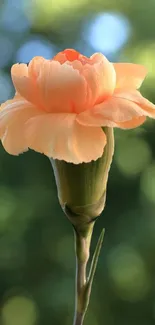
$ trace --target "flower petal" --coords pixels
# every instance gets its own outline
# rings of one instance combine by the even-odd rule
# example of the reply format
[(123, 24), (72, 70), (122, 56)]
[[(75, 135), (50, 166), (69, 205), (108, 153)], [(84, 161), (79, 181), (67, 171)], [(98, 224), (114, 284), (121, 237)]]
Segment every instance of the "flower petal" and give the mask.
[(112, 127), (116, 127), (117, 125), (117, 124), (109, 119), (109, 120), (105, 118), (100, 110), (99, 110), (95, 108), (86, 111), (81, 113), (77, 116), (77, 119), (78, 123), (84, 126), (99, 127), (105, 126)]
[(15, 88), (20, 95), (28, 101), (38, 106), (39, 107), (43, 106), (39, 97), (38, 91), (37, 91), (34, 79), (29, 77), (28, 68), (26, 64), (14, 64), (11, 69), (12, 80)]
[(105, 98), (113, 93), (114, 90), (116, 85), (116, 75), (115, 70), (112, 63), (108, 61), (108, 59), (103, 55), (99, 53), (97, 53), (91, 56), (91, 60), (92, 60), (94, 65), (97, 77), (98, 98), (98, 103), (101, 99)]
[[(121, 90), (116, 92), (107, 100), (102, 103), (97, 105), (92, 109), (84, 112), (80, 114), (77, 118), (78, 122), (83, 125), (98, 126), (107, 126), (116, 127), (121, 125), (119, 123), (129, 122), (130, 120), (132, 126), (132, 122), (138, 121), (138, 118), (147, 116), (155, 118), (155, 105), (150, 102), (141, 95), (138, 91), (125, 90)], [(146, 119), (141, 119), (142, 121)]]
[(146, 76), (147, 72), (147, 70), (144, 66), (136, 64), (124, 63), (114, 63), (113, 65), (115, 69), (116, 73), (116, 87), (119, 88), (126, 87), (136, 89), (140, 88), (141, 85), (143, 81)]
[(138, 127), (143, 124), (146, 120), (146, 117), (145, 116), (141, 116), (139, 117), (133, 118), (132, 120), (124, 122), (117, 123), (116, 127), (123, 129), (130, 129)]
[[(66, 64), (71, 66), (75, 69), (78, 70), (81, 75), (85, 78), (87, 86), (87, 94), (85, 106), (88, 108), (92, 107), (95, 103), (98, 103), (105, 98), (113, 93), (115, 87), (116, 81), (116, 74), (112, 63), (109, 62), (102, 54), (96, 53), (89, 59), (87, 58), (83, 58), (83, 60), (79, 58), (74, 61), (66, 61)], [(82, 62), (84, 63), (83, 65)]]
[(35, 117), (29, 120), (27, 124), (27, 143), (28, 147), (44, 154), (55, 159), (63, 160), (71, 163), (78, 164), (84, 162), (89, 162), (98, 158), (103, 154), (104, 147), (106, 143), (106, 137), (104, 133), (101, 128), (97, 128), (85, 127), (76, 122), (76, 114), (70, 114), (61, 113), (57, 114), (51, 114)]
[(38, 92), (44, 104), (45, 109), (49, 112), (55, 112), (53, 113), (62, 112), (77, 112), (85, 109), (86, 93), (86, 84), (85, 80), (79, 73), (79, 71), (72, 69), (74, 68), (66, 63), (62, 65), (57, 61), (53, 61), (47, 60), (39, 57), (32, 60), (29, 65), (29, 74), (31, 78), (34, 78), (37, 86)]
[(83, 66), (82, 74), (85, 78), (88, 84), (89, 89), (91, 89), (88, 91), (92, 93), (91, 98), (92, 104), (98, 103), (105, 98), (113, 93), (115, 87), (116, 81), (116, 74), (112, 63), (109, 62), (104, 55), (97, 53), (90, 57), (91, 61), (91, 64), (87, 64)]
[(102, 129), (99, 127), (93, 127), (95, 128), (89, 127), (85, 127), (76, 122), (74, 138), (73, 144), (75, 142), (78, 155), (79, 162), (78, 163), (82, 162), (86, 162), (87, 163), (93, 160), (97, 160), (98, 158), (102, 156), (106, 142), (106, 136)]
[(139, 91), (130, 89), (122, 89), (120, 90), (116, 90), (114, 94), (114, 98), (118, 98), (130, 101), (131, 102), (133, 102), (139, 106), (139, 108), (143, 110), (143, 114), (141, 115), (152, 117), (150, 118), (155, 118), (155, 105), (148, 100), (144, 97), (142, 95)]
[(31, 104), (24, 99), (18, 95), (12, 99), (1, 105), (0, 116), (0, 135), (2, 143), (4, 147), (7, 152), (13, 155), (17, 155), (22, 152), (28, 150), (25, 140), (25, 122), (30, 118), (39, 114), (40, 114), (40, 110), (39, 110)]

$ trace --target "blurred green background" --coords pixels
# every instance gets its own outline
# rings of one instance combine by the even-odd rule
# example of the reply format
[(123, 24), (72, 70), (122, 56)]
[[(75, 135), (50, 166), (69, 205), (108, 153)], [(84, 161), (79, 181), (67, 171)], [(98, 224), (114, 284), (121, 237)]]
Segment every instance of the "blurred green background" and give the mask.
[[(52, 168), (47, 157), (31, 151), (18, 157), (8, 155), (1, 146), (0, 151), (0, 290), (1, 312), (0, 325), (44, 325), (59, 324), (68, 325), (72, 324), (74, 304), (74, 277), (75, 265), (72, 228), (64, 216), (58, 203), (56, 188)], [(150, 120), (143, 126), (135, 130), (115, 132), (116, 149), (108, 185), (107, 205), (104, 212), (97, 222), (95, 228), (92, 246), (92, 251), (102, 227), (106, 227), (106, 236), (95, 278), (90, 306), (85, 325), (155, 325), (155, 123)], [(40, 55), (48, 59), (65, 48), (74, 48), (89, 56), (95, 52), (102, 52), (112, 61), (121, 61), (145, 64), (149, 72), (142, 88), (142, 93), (155, 103), (155, 1), (104, 0), (4, 0), (0, 4), (0, 103), (13, 96), (14, 92), (10, 76), (10, 66), (16, 62), (29, 62), (33, 56)]]

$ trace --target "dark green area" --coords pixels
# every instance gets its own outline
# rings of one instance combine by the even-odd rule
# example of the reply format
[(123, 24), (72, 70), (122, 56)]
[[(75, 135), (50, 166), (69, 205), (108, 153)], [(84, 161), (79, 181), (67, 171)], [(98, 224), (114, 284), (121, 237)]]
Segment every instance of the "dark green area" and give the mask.
[[(74, 254), (73, 233), (71, 226), (59, 206), (53, 172), (50, 162), (47, 157), (31, 151), (16, 157), (8, 155), (1, 146), (0, 151), (0, 298), (2, 309), (2, 325), (72, 325), (74, 302), (74, 284), (75, 262)], [(94, 282), (89, 310), (84, 325), (153, 325), (155, 321), (155, 123), (150, 121), (137, 130), (115, 132), (116, 149), (108, 183), (107, 200), (105, 209), (96, 224), (93, 237), (92, 252), (102, 228), (106, 228), (106, 234)], [(155, 103), (155, 1), (129, 0), (91, 1), (87, 0), (76, 8), (62, 11), (55, 17), (51, 15), (51, 23), (45, 24), (48, 13), (48, 8), (38, 13), (34, 12), (34, 18), (36, 22), (29, 31), (20, 35), (4, 29), (0, 30), (1, 35), (7, 33), (14, 39), (14, 56), (19, 47), (23, 43), (33, 34), (44, 37), (61, 49), (74, 47), (77, 41), (81, 41), (81, 33), (85, 19), (91, 17), (96, 13), (107, 10), (124, 14), (130, 21), (132, 29), (132, 34), (126, 46), (111, 56), (116, 60), (124, 60), (148, 65), (150, 73), (142, 89), (144, 95)], [(16, 61), (13, 56), (11, 60), (2, 72), (10, 73), (10, 67)], [(86, 53), (87, 45), (84, 41), (81, 46)], [(37, 319), (35, 324), (33, 317)]]

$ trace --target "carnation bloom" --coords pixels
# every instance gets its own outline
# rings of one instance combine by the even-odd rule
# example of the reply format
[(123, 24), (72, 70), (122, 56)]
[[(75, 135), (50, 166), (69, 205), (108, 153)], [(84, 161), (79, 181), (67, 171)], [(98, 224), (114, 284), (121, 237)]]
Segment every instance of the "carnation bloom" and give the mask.
[(145, 120), (147, 116), (155, 118), (155, 106), (141, 95), (138, 89), (146, 75), (146, 69), (140, 65), (124, 63), (112, 63), (108, 61), (104, 55), (97, 53), (88, 58), (71, 49), (67, 49), (59, 53), (51, 60), (47, 60), (42, 57), (34, 57), (30, 62), (28, 66), (25, 64), (16, 64), (12, 66), (11, 72), (12, 78), (16, 93), (13, 99), (7, 101), (1, 105), (0, 116), (0, 135), (5, 150), (11, 154), (16, 155), (25, 151), (29, 148), (44, 154), (51, 158), (73, 163), (78, 164), (84, 162), (86, 163), (97, 159), (102, 156), (106, 143), (106, 136), (102, 128), (103, 126), (114, 127), (118, 127), (123, 129), (134, 128), (142, 124)]

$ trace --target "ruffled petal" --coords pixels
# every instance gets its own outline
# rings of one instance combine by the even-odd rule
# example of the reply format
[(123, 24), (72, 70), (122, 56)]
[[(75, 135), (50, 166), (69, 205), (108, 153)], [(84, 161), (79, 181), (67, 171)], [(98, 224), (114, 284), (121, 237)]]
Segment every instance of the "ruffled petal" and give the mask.
[(66, 57), (64, 53), (63, 52), (59, 52), (59, 53), (55, 55), (52, 59), (53, 61), (57, 61), (61, 63), (62, 64), (66, 62)]
[(122, 89), (120, 90), (116, 90), (114, 94), (114, 98), (118, 98), (126, 100), (133, 102), (139, 106), (143, 111), (143, 114), (141, 115), (152, 117), (150, 118), (155, 118), (155, 105), (148, 100), (144, 97), (142, 95), (139, 91), (130, 89)]
[(146, 117), (145, 116), (142, 116), (134, 118), (132, 120), (124, 122), (117, 123), (116, 126), (117, 128), (126, 129), (130, 129), (138, 127), (143, 124), (146, 120)]
[[(144, 118), (139, 121), (139, 117), (143, 117), (147, 116), (155, 118), (155, 105), (150, 102), (141, 95), (138, 91), (125, 90), (121, 90), (114, 93), (114, 95), (107, 100), (100, 104), (96, 105), (93, 109), (89, 110), (82, 113), (77, 117), (79, 123), (83, 125), (98, 126), (103, 126), (120, 127), (120, 123), (126, 123), (130, 121), (131, 128), (133, 123), (138, 123), (145, 120)], [(126, 125), (128, 124), (124, 124), (124, 126)]]
[(82, 69), (81, 74), (83, 75), (87, 82), (88, 87), (87, 92), (87, 102), (89, 102), (89, 106), (93, 106), (95, 103), (99, 103), (99, 102), (107, 97), (112, 94), (115, 88), (116, 80), (116, 74), (113, 66), (106, 58), (106, 57), (101, 54), (94, 54), (90, 59), (90, 64), (85, 64)]
[(119, 88), (126, 87), (136, 89), (140, 88), (141, 85), (143, 81), (146, 76), (147, 72), (147, 70), (144, 66), (136, 64), (124, 63), (114, 63), (113, 65), (115, 69), (116, 73), (116, 87)]
[(87, 163), (93, 160), (96, 160), (103, 155), (104, 148), (106, 144), (106, 136), (102, 129), (99, 127), (93, 127), (95, 128), (89, 127), (85, 127), (76, 122), (74, 135), (73, 142), (75, 145), (76, 150), (78, 159), (78, 163), (83, 162)]
[(20, 95), (28, 101), (37, 106), (43, 108), (43, 104), (40, 97), (36, 87), (35, 80), (29, 76), (27, 64), (14, 64), (11, 69), (11, 74), (13, 83), (16, 90)]
[(67, 64), (61, 65), (59, 62), (55, 61), (46, 60), (40, 57), (36, 57), (30, 62), (29, 67), (29, 74), (31, 78), (35, 79), (37, 89), (44, 104), (45, 109), (49, 112), (55, 113), (60, 112), (72, 113), (73, 112), (78, 112), (85, 109), (86, 95), (86, 84), (85, 80), (79, 73), (79, 71), (73, 69), (73, 67)]
[(110, 120), (105, 118), (100, 110), (98, 110), (95, 108), (91, 109), (81, 113), (77, 116), (77, 119), (78, 123), (84, 126), (99, 127), (107, 126), (110, 127), (117, 127), (117, 124), (114, 122)]
[(112, 95), (116, 85), (116, 75), (115, 70), (112, 63), (108, 61), (108, 59), (103, 55), (99, 53), (95, 53), (97, 54), (92, 55), (90, 59), (92, 60), (95, 71), (96, 76), (96, 80), (98, 92), (98, 97), (97, 101), (98, 103), (102, 100), (111, 95)]
[(112, 98), (109, 100), (104, 102), (104, 103), (97, 105), (91, 110), (87, 110), (87, 111), (80, 114), (79, 115), (77, 119), (79, 123), (83, 125), (98, 126), (109, 126), (113, 127), (118, 126), (115, 124), (119, 123), (129, 121), (136, 117), (143, 116), (145, 113), (138, 105), (134, 103), (124, 99), (116, 98)]
[(85, 107), (88, 108), (92, 107), (95, 103), (98, 103), (102, 101), (108, 96), (112, 94), (115, 88), (116, 80), (116, 74), (112, 63), (111, 63), (101, 54), (94, 54), (90, 59), (83, 57), (83, 61), (82, 58), (82, 54), (79, 59), (79, 60), (70, 61), (66, 61), (66, 64), (71, 66), (75, 69), (78, 70), (81, 75), (85, 78), (87, 85), (87, 92), (86, 90), (87, 95), (86, 100)]
[(5, 149), (9, 154), (16, 155), (25, 151), (28, 150), (25, 140), (25, 122), (30, 118), (39, 114), (40, 114), (40, 110), (39, 110), (31, 104), (21, 97), (18, 95), (13, 98), (15, 99), (9, 100), (5, 103), (1, 105), (0, 116), (0, 135), (2, 143)]
[(98, 158), (103, 154), (104, 147), (106, 143), (106, 137), (104, 133), (101, 128), (97, 128), (85, 127), (76, 122), (76, 114), (70, 114), (61, 113), (57, 114), (50, 114), (42, 116), (35, 117), (30, 119), (27, 124), (27, 146), (50, 157), (72, 163), (77, 164), (84, 162), (89, 162)]

